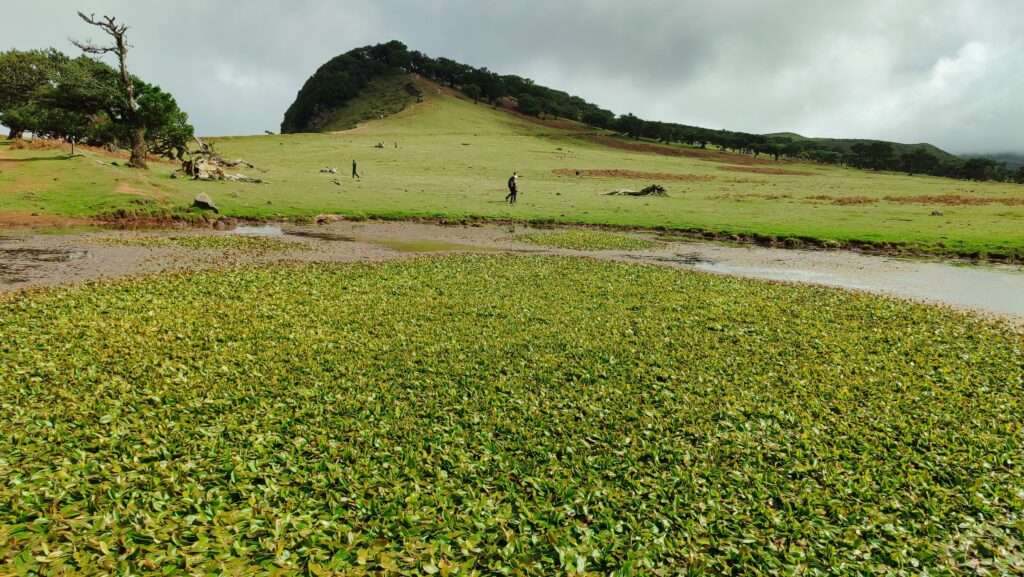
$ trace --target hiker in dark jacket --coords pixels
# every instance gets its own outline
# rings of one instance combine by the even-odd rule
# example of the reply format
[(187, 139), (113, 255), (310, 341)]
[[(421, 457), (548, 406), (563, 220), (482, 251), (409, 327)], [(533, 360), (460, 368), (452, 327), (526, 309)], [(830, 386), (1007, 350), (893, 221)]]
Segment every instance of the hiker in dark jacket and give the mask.
[(357, 164), (356, 160), (352, 160), (352, 178), (357, 179), (361, 179), (360, 175), (358, 173), (357, 168)]
[(515, 204), (517, 200), (517, 190), (518, 192), (517, 181), (518, 177), (516, 172), (513, 172), (513, 175), (509, 179), (507, 184), (509, 192), (505, 199), (510, 204)]

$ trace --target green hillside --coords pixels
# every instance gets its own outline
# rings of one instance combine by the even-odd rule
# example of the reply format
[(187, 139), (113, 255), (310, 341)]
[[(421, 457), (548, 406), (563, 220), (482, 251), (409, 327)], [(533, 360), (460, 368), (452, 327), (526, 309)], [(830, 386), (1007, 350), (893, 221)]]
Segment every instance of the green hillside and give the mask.
[(965, 158), (988, 158), (998, 162), (1003, 163), (1011, 170), (1018, 170), (1024, 168), (1024, 154), (1016, 153), (997, 153), (993, 154), (967, 154), (961, 155)]
[(772, 139), (804, 141), (810, 141), (832, 149), (848, 153), (852, 151), (854, 146), (858, 144), (870, 144), (874, 142), (884, 142), (890, 144), (897, 156), (915, 150), (923, 150), (933, 155), (939, 159), (948, 162), (957, 161), (959, 157), (929, 143), (919, 143), (913, 144), (867, 139), (855, 139), (807, 137), (793, 132), (782, 132), (764, 135)]
[(403, 73), (390, 73), (371, 80), (360, 94), (325, 116), (321, 129), (325, 131), (337, 131), (350, 129), (365, 121), (383, 118), (402, 111), (409, 105), (422, 98), (420, 90), (411, 76)]

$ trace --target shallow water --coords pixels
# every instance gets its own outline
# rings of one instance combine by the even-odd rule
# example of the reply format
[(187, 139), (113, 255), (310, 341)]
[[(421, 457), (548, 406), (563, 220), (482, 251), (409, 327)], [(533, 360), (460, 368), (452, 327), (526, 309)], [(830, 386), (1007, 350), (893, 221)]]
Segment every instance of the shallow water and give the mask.
[(245, 236), (271, 237), (276, 238), (285, 237), (289, 237), (309, 238), (319, 240), (328, 241), (351, 242), (355, 240), (353, 236), (331, 232), (326, 232), (319, 230), (293, 229), (292, 228), (286, 229), (278, 225), (260, 225), (256, 226), (246, 225), (242, 225), (234, 228), (228, 231), (230, 233)]
[(85, 258), (89, 252), (84, 250), (70, 249), (4, 248), (0, 250), (0, 284), (11, 284), (25, 282), (32, 277), (36, 270), (46, 263), (64, 263)]
[[(660, 247), (642, 251), (596, 251), (589, 256), (761, 279), (832, 286), (942, 304), (1000, 315), (1024, 325), (1024, 266), (965, 263), (961, 261), (929, 261), (867, 255), (846, 251), (794, 250), (709, 242), (662, 239)], [(544, 254), (582, 254), (577, 251), (566, 251), (525, 245), (516, 240), (518, 228), (505, 226), (447, 227), (421, 223), (360, 223), (341, 222), (322, 225), (271, 224), (238, 226), (230, 233), (251, 236), (302, 238), (320, 242), (316, 258), (330, 260), (370, 260), (386, 258), (388, 253), (489, 252)], [(76, 245), (76, 235), (57, 237), (33, 232), (24, 235), (5, 230), (0, 241), (0, 287), (6, 290), (26, 283), (57, 284), (71, 278), (92, 279), (103, 271), (128, 274), (148, 261), (124, 261), (131, 255), (109, 248)]]
[(284, 236), (284, 232), (281, 226), (275, 225), (240, 225), (227, 232), (244, 236), (279, 237)]
[(923, 300), (1024, 318), (1024, 269), (1016, 266), (996, 265), (964, 265), (924, 261), (916, 261), (864, 255), (847, 255), (840, 259), (832, 258), (836, 253), (813, 253), (795, 259), (792, 251), (781, 249), (763, 249), (782, 253), (774, 263), (769, 259), (759, 262), (750, 262), (741, 256), (731, 259), (729, 254), (716, 254), (716, 258), (705, 258), (687, 267), (702, 271), (771, 280), (817, 284), (891, 295), (918, 300)]
[(351, 234), (345, 234), (333, 231), (328, 227), (319, 227), (315, 230), (287, 228), (277, 225), (265, 225), (253, 226), (243, 225), (230, 230), (231, 233), (246, 236), (281, 237), (293, 237), (306, 238), (326, 241), (349, 242), (361, 241), (367, 243), (379, 245), (398, 252), (437, 252), (479, 250), (486, 250), (486, 248), (440, 240), (425, 238), (406, 239), (402, 240), (372, 236), (364, 238), (358, 238)]

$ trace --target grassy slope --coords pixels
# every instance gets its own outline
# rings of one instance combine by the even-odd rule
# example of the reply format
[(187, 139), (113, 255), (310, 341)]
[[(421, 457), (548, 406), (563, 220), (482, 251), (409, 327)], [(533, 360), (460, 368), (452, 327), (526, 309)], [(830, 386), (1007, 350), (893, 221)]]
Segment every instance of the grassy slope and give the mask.
[[(344, 133), (221, 138), (216, 141), (226, 156), (247, 158), (266, 170), (267, 185), (169, 181), (170, 166), (158, 166), (148, 175), (98, 164), (91, 158), (53, 160), (54, 153), (0, 150), (0, 156), (15, 160), (0, 163), (0, 211), (34, 211), (89, 216), (122, 207), (139, 208), (139, 195), (181, 208), (198, 192), (210, 193), (228, 215), (255, 217), (296, 217), (327, 213), (358, 215), (516, 218), (709, 230), (728, 233), (907, 243), (953, 251), (1024, 254), (1024, 205), (951, 206), (891, 203), (840, 205), (808, 198), (813, 196), (882, 198), (888, 196), (948, 195), (1024, 199), (1024, 186), (875, 173), (814, 165), (785, 164), (785, 168), (808, 172), (813, 176), (757, 174), (730, 170), (728, 165), (698, 159), (662, 156), (611, 148), (575, 138), (573, 132), (530, 123), (506, 113), (449, 96), (435, 88), (427, 90), (427, 101), (388, 118)], [(659, 179), (587, 178), (554, 175), (553, 170), (567, 168), (609, 169), (688, 174), (713, 178), (698, 182), (664, 182), (671, 197), (652, 199), (603, 196), (616, 188), (637, 188)], [(503, 204), (504, 182), (513, 169), (522, 174), (520, 202), (515, 208)], [(342, 185), (336, 186), (318, 170), (326, 165), (340, 168)], [(346, 176), (353, 158), (358, 160), (364, 179), (355, 183)], [(383, 140), (385, 149), (373, 148)], [(945, 214), (931, 216), (936, 208)]]
[(278, 569), (280, 575), (483, 574), (563, 575), (586, 570), (602, 575), (673, 574), (686, 567), (695, 574), (942, 575), (980, 570), (1010, 575), (1024, 570), (1022, 430), (1022, 340), (958, 313), (866, 295), (579, 259), (524, 257), (454, 257), (374, 265), (275, 267), (180, 275), (18, 295), (0, 303), (0, 574), (180, 573), (241, 575)]
[(410, 104), (416, 101), (416, 97), (406, 90), (406, 86), (410, 81), (409, 76), (404, 74), (393, 74), (375, 78), (359, 96), (348, 102), (327, 121), (321, 131), (325, 132), (347, 130), (355, 127), (362, 122), (392, 115), (404, 109)]

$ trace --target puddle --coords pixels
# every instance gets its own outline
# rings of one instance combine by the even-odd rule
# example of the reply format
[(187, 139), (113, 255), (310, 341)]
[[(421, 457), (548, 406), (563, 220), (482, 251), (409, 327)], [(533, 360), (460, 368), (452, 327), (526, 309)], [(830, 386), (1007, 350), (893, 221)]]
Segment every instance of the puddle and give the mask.
[(769, 280), (823, 285), (941, 303), (1024, 318), (1024, 268), (1015, 266), (978, 264), (970, 266), (954, 263), (900, 259), (836, 252), (792, 251), (772, 248), (734, 247), (718, 244), (706, 244), (705, 248), (689, 252), (647, 257), (637, 254), (636, 259), (679, 265), (701, 271)]
[(750, 266), (722, 263), (703, 263), (695, 266), (697, 270), (771, 280), (817, 284), (926, 300), (1010, 315), (1024, 318), (1024, 272), (1008, 267), (981, 266), (966, 268), (944, 263), (921, 262), (911, 263), (901, 262), (888, 266), (865, 266), (857, 269), (845, 268), (826, 272), (790, 267)]
[(24, 248), (11, 248), (7, 249), (0, 249), (0, 282), (7, 284), (12, 284), (30, 281), (31, 273), (45, 263), (62, 263), (82, 259), (88, 255), (88, 251), (80, 250), (54, 249)]
[(228, 231), (230, 233), (245, 236), (279, 237), (284, 236), (284, 232), (280, 226), (274, 225), (260, 225), (256, 226), (246, 225), (242, 225)]
[(306, 238), (325, 241), (338, 242), (352, 242), (356, 240), (353, 236), (336, 233), (319, 231), (312, 230), (292, 229), (285, 230), (278, 225), (242, 225), (228, 231), (229, 233), (244, 236), (271, 237), (275, 238), (288, 237)]
[(0, 249), (0, 262), (9, 261), (50, 262), (67, 262), (83, 258), (88, 255), (88, 251), (82, 250), (50, 249), (28, 248), (11, 248), (7, 249)]

